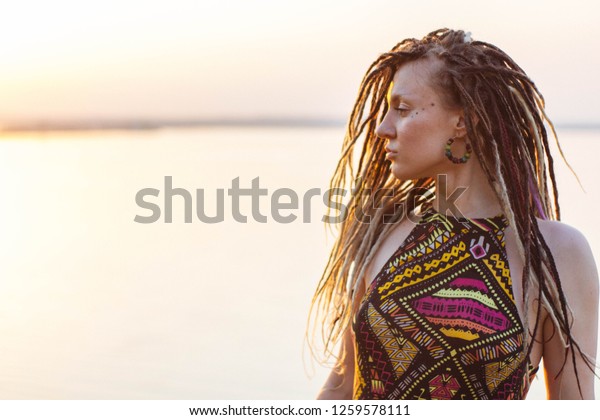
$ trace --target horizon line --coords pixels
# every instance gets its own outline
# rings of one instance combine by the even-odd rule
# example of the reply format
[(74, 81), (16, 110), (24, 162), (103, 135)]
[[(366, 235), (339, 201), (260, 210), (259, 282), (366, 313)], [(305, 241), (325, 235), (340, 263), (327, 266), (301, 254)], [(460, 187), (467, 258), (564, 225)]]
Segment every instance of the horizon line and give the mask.
[[(65, 131), (91, 131), (114, 130), (129, 130), (133, 131), (156, 130), (170, 128), (219, 127), (291, 127), (306, 128), (343, 127), (347, 124), (346, 120), (334, 118), (292, 118), (262, 117), (260, 118), (214, 118), (180, 119), (88, 119), (59, 120), (45, 119), (16, 122), (0, 122), (0, 132), (14, 132)], [(569, 129), (600, 129), (600, 122), (558, 122), (554, 124), (556, 128)]]
[(185, 128), (218, 126), (225, 127), (241, 127), (245, 126), (266, 127), (338, 127), (346, 124), (343, 120), (331, 118), (287, 118), (264, 117), (260, 118), (210, 118), (178, 119), (142, 118), (120, 119), (77, 119), (69, 120), (47, 119), (13, 122), (0, 122), (0, 131), (5, 132), (36, 131), (79, 131), (112, 130), (155, 130), (167, 128)]

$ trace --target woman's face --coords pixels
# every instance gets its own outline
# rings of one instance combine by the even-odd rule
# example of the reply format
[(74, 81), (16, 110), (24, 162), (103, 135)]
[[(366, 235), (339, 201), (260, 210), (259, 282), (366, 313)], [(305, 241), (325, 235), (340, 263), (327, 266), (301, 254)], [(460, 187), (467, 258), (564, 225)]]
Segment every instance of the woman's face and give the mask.
[[(429, 80), (432, 73), (442, 64), (434, 58), (407, 63), (401, 66), (395, 75), (388, 96), (389, 109), (376, 131), (377, 136), (387, 140), (386, 148), (387, 152), (386, 159), (391, 161), (391, 171), (398, 179), (414, 179), (426, 177), (434, 177), (438, 174), (450, 172), (455, 165), (446, 158), (444, 149), (448, 138), (465, 135), (464, 124), (461, 111), (448, 109), (444, 104), (441, 96), (433, 87)], [(459, 158), (465, 151), (464, 141), (457, 140), (452, 146), (452, 153)]]

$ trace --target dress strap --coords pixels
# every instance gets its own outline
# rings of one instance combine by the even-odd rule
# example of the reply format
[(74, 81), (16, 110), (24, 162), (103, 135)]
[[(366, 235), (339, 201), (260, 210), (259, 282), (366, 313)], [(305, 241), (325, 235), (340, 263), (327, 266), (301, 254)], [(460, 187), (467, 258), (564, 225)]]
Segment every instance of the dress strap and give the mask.
[(431, 203), (427, 203), (422, 209), (421, 211), (423, 215), (421, 222), (425, 223), (437, 219), (443, 220), (452, 224), (459, 223), (464, 225), (473, 226), (486, 231), (492, 231), (497, 232), (503, 230), (508, 226), (508, 222), (505, 216), (501, 214), (490, 217), (471, 218), (463, 217), (457, 217), (453, 215), (446, 215), (434, 209)]

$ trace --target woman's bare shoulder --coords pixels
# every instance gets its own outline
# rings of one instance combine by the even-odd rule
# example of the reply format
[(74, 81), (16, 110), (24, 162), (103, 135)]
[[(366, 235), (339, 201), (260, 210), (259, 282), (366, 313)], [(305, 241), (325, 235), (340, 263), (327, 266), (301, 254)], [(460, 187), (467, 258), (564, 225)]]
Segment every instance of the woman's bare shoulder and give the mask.
[(560, 221), (538, 219), (538, 226), (546, 242), (553, 252), (554, 250), (558, 251), (567, 252), (588, 250), (592, 251), (585, 236), (581, 231), (570, 225)]
[(577, 278), (578, 286), (581, 287), (583, 281), (586, 285), (598, 287), (598, 279), (596, 267), (592, 250), (584, 234), (573, 226), (559, 221), (545, 220), (538, 220), (538, 226), (552, 254), (558, 271), (561, 278), (569, 279), (573, 279)]

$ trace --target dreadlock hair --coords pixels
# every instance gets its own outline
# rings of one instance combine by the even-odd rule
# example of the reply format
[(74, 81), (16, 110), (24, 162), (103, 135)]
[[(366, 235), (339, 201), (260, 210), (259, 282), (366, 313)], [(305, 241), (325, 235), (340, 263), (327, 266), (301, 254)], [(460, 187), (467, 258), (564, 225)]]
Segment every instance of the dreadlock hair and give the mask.
[[(543, 96), (522, 69), (504, 52), (492, 44), (471, 40), (470, 35), (461, 30), (439, 29), (419, 40), (412, 38), (403, 40), (371, 64), (363, 79), (348, 123), (341, 156), (330, 182), (330, 189), (352, 187), (338, 235), (312, 301), (307, 332), (310, 349), (315, 357), (315, 334), (318, 329), (325, 346), (322, 361), (329, 359), (356, 311), (364, 284), (361, 280), (382, 239), (408, 214), (432, 198), (414, 192), (435, 189), (436, 182), (432, 177), (413, 180), (395, 178), (385, 160), (384, 142), (378, 140), (374, 130), (388, 110), (386, 96), (396, 71), (405, 63), (434, 58), (442, 63), (430, 80), (448, 105), (463, 109), (467, 136), (489, 182), (496, 192), (505, 216), (516, 234), (518, 251), (524, 263), (522, 277), (523, 299), (527, 309), (531, 290), (535, 290), (535, 324), (530, 328), (527, 315), (522, 321), (528, 334), (526, 342), (528, 359), (532, 349), (534, 338), (540, 326), (542, 306), (547, 310), (566, 349), (563, 368), (570, 354), (577, 376), (576, 353), (580, 355), (590, 369), (594, 370), (594, 363), (581, 349), (571, 334), (570, 313), (551, 252), (540, 231), (536, 218), (560, 220), (560, 211), (552, 157), (550, 153), (545, 123), (549, 126), (563, 158), (554, 127), (545, 114)], [(362, 138), (363, 143), (356, 173), (353, 161), (355, 148)], [(342, 211), (341, 204), (330, 198), (329, 211)], [(524, 179), (524, 182), (510, 182), (515, 179)], [(340, 357), (336, 367), (341, 370)]]

